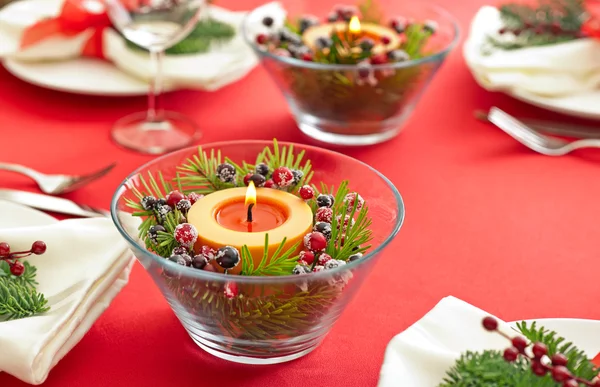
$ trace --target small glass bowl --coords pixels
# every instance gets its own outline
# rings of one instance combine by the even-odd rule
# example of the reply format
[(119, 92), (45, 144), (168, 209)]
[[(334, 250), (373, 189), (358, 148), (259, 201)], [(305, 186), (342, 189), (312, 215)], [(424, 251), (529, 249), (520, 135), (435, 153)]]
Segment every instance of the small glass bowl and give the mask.
[[(312, 160), (314, 175), (312, 183), (324, 182), (329, 185), (337, 185), (344, 180), (350, 180), (349, 188), (364, 197), (372, 220), (373, 239), (369, 250), (361, 259), (333, 269), (310, 274), (266, 277), (226, 275), (178, 265), (147, 250), (144, 243), (138, 236), (139, 218), (132, 215), (133, 210), (127, 206), (126, 199), (135, 199), (131, 187), (141, 188), (140, 175), (156, 174), (160, 171), (167, 182), (177, 176), (176, 167), (198, 153), (197, 147), (184, 149), (153, 160), (135, 171), (118, 187), (111, 204), (112, 219), (139, 261), (148, 272), (195, 343), (204, 350), (218, 357), (236, 362), (251, 364), (272, 364), (292, 360), (307, 354), (318, 346), (360, 286), (377, 258), (400, 229), (404, 218), (404, 206), (400, 194), (390, 181), (371, 167), (353, 158), (327, 150), (294, 143), (295, 152), (305, 151), (305, 159)], [(203, 151), (218, 150), (238, 164), (244, 160), (255, 160), (257, 154), (272, 143), (265, 141), (235, 141), (203, 145)], [(224, 287), (231, 283), (237, 284), (239, 295), (231, 300), (224, 296)]]
[[(423, 50), (430, 55), (419, 59), (371, 66), (372, 71), (367, 80), (359, 76), (359, 66), (349, 64), (325, 64), (277, 55), (262, 49), (256, 43), (257, 31), (261, 31), (258, 26), (266, 14), (264, 7), (258, 7), (247, 16), (242, 27), (242, 33), (282, 92), (301, 131), (315, 140), (330, 144), (356, 146), (380, 143), (396, 136), (410, 116), (426, 88), (453, 47), (457, 44), (459, 35), (458, 26), (453, 17), (441, 7), (419, 2), (404, 2), (389, 0), (375, 1), (389, 18), (399, 16), (421, 22), (432, 21), (438, 24), (436, 32), (429, 39)], [(281, 2), (291, 18), (304, 14), (317, 15), (322, 21), (327, 13), (340, 0), (289, 0)]]

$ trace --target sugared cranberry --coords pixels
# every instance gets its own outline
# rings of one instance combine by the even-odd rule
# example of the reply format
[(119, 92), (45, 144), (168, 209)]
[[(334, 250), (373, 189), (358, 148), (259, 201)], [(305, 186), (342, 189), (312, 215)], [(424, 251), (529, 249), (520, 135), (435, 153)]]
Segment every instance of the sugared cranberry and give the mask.
[(533, 353), (535, 358), (539, 359), (546, 355), (548, 353), (548, 349), (546, 345), (542, 343), (538, 342), (537, 342), (533, 345), (532, 350)]
[(505, 349), (504, 353), (503, 354), (504, 359), (508, 362), (515, 362), (519, 354), (519, 352), (516, 348), (512, 347)]
[(318, 207), (332, 207), (334, 203), (334, 198), (332, 195), (324, 194), (319, 194), (316, 199)]
[(319, 255), (318, 260), (318, 264), (322, 266), (325, 266), (332, 258), (331, 256), (325, 253), (323, 253)]
[(224, 295), (229, 299), (233, 299), (237, 296), (239, 292), (237, 284), (233, 282), (230, 282), (225, 285), (224, 291)]
[(273, 179), (274, 183), (281, 187), (286, 187), (292, 184), (294, 180), (294, 176), (289, 168), (285, 167), (279, 167), (273, 171)]
[(299, 194), (301, 198), (305, 200), (309, 200), (313, 198), (314, 196), (314, 191), (312, 187), (308, 185), (303, 185), (299, 190)]
[(180, 245), (188, 248), (194, 245), (198, 237), (198, 232), (196, 228), (191, 224), (187, 223), (184, 223), (177, 226), (174, 231), (174, 238)]
[(498, 324), (497, 320), (494, 317), (488, 316), (483, 319), (483, 325), (485, 329), (489, 331), (493, 331), (497, 330)]
[(24, 273), (25, 269), (25, 267), (20, 261), (16, 261), (10, 265), (10, 270), (12, 275), (13, 274), (15, 276), (20, 276)]
[(310, 251), (301, 251), (299, 255), (299, 260), (303, 261), (307, 264), (310, 265), (314, 262), (314, 257), (315, 259), (314, 253)]
[(179, 255), (188, 254), (188, 249), (182, 246), (178, 246), (174, 248), (173, 248), (171, 256), (172, 255)]
[(376, 54), (378, 55), (373, 55), (370, 59), (370, 63), (374, 65), (378, 65), (387, 63), (387, 56), (384, 54)]
[(6, 256), (10, 254), (10, 248), (9, 244), (5, 242), (1, 242), (0, 245), (0, 256)]
[(251, 178), (253, 174), (251, 173), (249, 173), (245, 175), (243, 181), (246, 186), (248, 186), (250, 181), (250, 177)]
[(512, 339), (512, 345), (518, 350), (522, 353), (525, 349), (527, 347), (527, 343), (526, 339), (520, 336), (517, 336)]
[(193, 192), (189, 194), (188, 194), (187, 198), (193, 206), (197, 201), (203, 197), (204, 197), (204, 195)]
[(569, 370), (564, 366), (554, 366), (551, 371), (552, 377), (555, 381), (559, 382), (563, 382), (571, 378), (571, 374)]
[(264, 34), (258, 34), (256, 37), (256, 42), (261, 45), (266, 43), (268, 40), (268, 36)]
[(276, 188), (276, 186), (275, 182), (271, 179), (270, 179), (266, 181), (264, 185), (265, 188)]
[(327, 246), (327, 241), (326, 236), (319, 232), (312, 232), (305, 235), (303, 241), (306, 248), (311, 251), (316, 252), (325, 250)]
[(256, 173), (254, 174), (253, 174), (249, 177), (249, 181), (252, 181), (256, 187), (263, 187), (266, 181), (265, 177), (263, 175)]
[(556, 354), (555, 354), (551, 357), (551, 361), (554, 366), (566, 366), (568, 361), (568, 359), (565, 355), (558, 353)]
[(313, 56), (312, 54), (307, 52), (307, 53), (302, 54), (301, 59), (304, 61), (313, 61)]
[(387, 36), (382, 36), (381, 39), (381, 43), (385, 45), (387, 45), (391, 43), (391, 39)]
[(541, 362), (536, 360), (532, 360), (531, 364), (531, 368), (533, 373), (538, 376), (544, 376), (548, 371), (548, 370)]
[(255, 168), (255, 172), (266, 177), (269, 174), (270, 170), (268, 165), (264, 163), (258, 163)]
[(200, 270), (204, 269), (208, 264), (208, 260), (202, 255), (197, 255), (193, 258), (192, 263), (192, 267), (193, 267)]
[(333, 211), (331, 208), (327, 207), (320, 207), (316, 212), (315, 217), (316, 222), (321, 222), (332, 223)]
[(181, 200), (185, 199), (185, 195), (180, 192), (176, 190), (169, 193), (166, 198), (167, 204), (168, 205), (172, 208), (176, 208), (176, 207), (180, 200)]
[(215, 267), (213, 265), (209, 264), (210, 265), (206, 265), (203, 270), (206, 271), (211, 272), (215, 272), (217, 271)]
[[(567, 380), (563, 383), (562, 387), (578, 387), (581, 385), (574, 379), (570, 379), (568, 380)], [(593, 386), (599, 385), (597, 381), (596, 383), (593, 384)]]
[(206, 245), (201, 247), (199, 254), (203, 255), (208, 261), (211, 261), (215, 259), (217, 253), (214, 249)]

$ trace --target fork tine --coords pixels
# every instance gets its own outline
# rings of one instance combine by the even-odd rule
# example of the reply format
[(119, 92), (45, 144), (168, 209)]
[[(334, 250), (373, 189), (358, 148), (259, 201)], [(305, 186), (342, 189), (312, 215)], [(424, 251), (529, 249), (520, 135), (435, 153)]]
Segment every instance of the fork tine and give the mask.
[(61, 187), (61, 193), (67, 193), (72, 191), (80, 187), (106, 175), (115, 167), (117, 163), (113, 163), (95, 172), (89, 174), (76, 177), (73, 180)]
[(489, 114), (489, 121), (497, 125), (497, 126), (505, 131), (516, 139), (528, 145), (527, 142), (531, 142), (545, 147), (549, 145), (552, 140), (534, 130), (515, 118), (496, 107), (491, 107)]
[(113, 169), (118, 164), (115, 162), (95, 172), (90, 173), (90, 174), (79, 176), (80, 179), (90, 179), (88, 178), (95, 179), (101, 177), (105, 175)]

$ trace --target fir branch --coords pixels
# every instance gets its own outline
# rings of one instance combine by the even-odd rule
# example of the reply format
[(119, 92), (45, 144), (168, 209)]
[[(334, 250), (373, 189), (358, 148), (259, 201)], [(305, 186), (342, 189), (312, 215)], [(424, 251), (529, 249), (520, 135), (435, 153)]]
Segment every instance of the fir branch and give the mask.
[(247, 246), (242, 246), (241, 256), (242, 262), (242, 275), (251, 276), (266, 276), (287, 275), (291, 274), (292, 269), (296, 266), (298, 257), (294, 255), (298, 247), (300, 242), (296, 243), (283, 253), (283, 250), (288, 238), (284, 238), (275, 251), (269, 259), (269, 239), (266, 233), (262, 259), (255, 268), (252, 256)]
[(0, 276), (0, 321), (18, 319), (28, 317), (48, 311), (47, 301), (43, 294), (39, 293), (31, 284), (32, 277), (27, 280), (14, 280), (14, 278), (9, 276)]
[(180, 173), (176, 179), (176, 183), (183, 188), (183, 193), (196, 192), (200, 194), (208, 194), (218, 190), (235, 187), (235, 184), (221, 182), (218, 178), (216, 173), (218, 165), (222, 163), (222, 158), (220, 150), (216, 152), (213, 148), (209, 155), (199, 147), (197, 155), (187, 159), (187, 162), (177, 168)]
[(310, 160), (306, 160), (302, 165), (306, 151), (302, 150), (296, 155), (294, 151), (294, 145), (284, 146), (280, 147), (278, 141), (274, 139), (272, 148), (267, 146), (257, 157), (255, 164), (266, 163), (271, 171), (279, 167), (286, 167), (295, 170), (299, 170), (303, 173), (303, 177), (298, 184), (285, 188), (289, 192), (295, 192), (300, 187), (306, 184), (309, 184), (313, 176), (312, 165)]
[(383, 16), (383, 12), (380, 8), (379, 4), (377, 2), (373, 2), (373, 0), (366, 0), (358, 6), (362, 16), (362, 21), (365, 22), (379, 24), (382, 22)]

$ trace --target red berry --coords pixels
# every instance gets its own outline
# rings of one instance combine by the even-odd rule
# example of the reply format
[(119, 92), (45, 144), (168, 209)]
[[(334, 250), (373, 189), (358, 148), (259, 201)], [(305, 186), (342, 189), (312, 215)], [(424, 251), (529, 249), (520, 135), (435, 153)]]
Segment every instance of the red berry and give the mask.
[(315, 216), (315, 220), (318, 222), (322, 222), (331, 223), (332, 221), (333, 211), (331, 208), (327, 207), (320, 207), (316, 212)]
[(187, 195), (187, 198), (193, 206), (197, 201), (203, 197), (204, 197), (204, 195), (193, 192)]
[(217, 251), (212, 248), (208, 246), (202, 246), (200, 250), (199, 254), (205, 257), (208, 262), (209, 260), (209, 262), (215, 259)]
[(286, 187), (292, 184), (294, 180), (294, 177), (292, 172), (289, 168), (285, 167), (279, 167), (273, 171), (272, 178), (275, 184), (281, 187)]
[(378, 65), (387, 63), (387, 55), (383, 54), (379, 54), (377, 55), (373, 55), (370, 59), (370, 63), (373, 65)]
[(331, 260), (332, 258), (331, 256), (325, 253), (321, 253), (323, 254), (320, 254), (318, 259), (318, 263), (320, 266), (324, 266), (327, 262)]
[(307, 61), (313, 61), (313, 57), (311, 53), (304, 53), (301, 58), (302, 60)]
[(232, 299), (237, 296), (239, 292), (237, 284), (232, 282), (230, 282), (225, 285), (224, 293), (225, 295), (228, 299)]
[(5, 242), (1, 242), (0, 245), (0, 256), (6, 256), (10, 254), (10, 248), (9, 244)]
[(548, 371), (548, 369), (541, 362), (534, 360), (531, 363), (531, 368), (534, 374), (538, 376), (544, 376)]
[(554, 380), (558, 382), (563, 382), (571, 378), (571, 374), (569, 370), (564, 366), (556, 366), (552, 368), (551, 373)]
[(248, 173), (244, 178), (243, 181), (246, 186), (248, 186), (250, 181), (250, 179), (253, 175), (252, 173)]
[(512, 344), (519, 352), (523, 353), (525, 349), (527, 346), (527, 342), (523, 337), (519, 336), (516, 337), (512, 339)]
[(312, 232), (305, 235), (304, 238), (304, 246), (309, 250), (314, 252), (317, 251), (324, 251), (327, 246), (327, 239), (322, 233), (318, 232)]
[(313, 262), (315, 257), (313, 252), (307, 251), (301, 251), (299, 255), (299, 259), (307, 263), (305, 264), (311, 265)]
[(45, 243), (42, 241), (37, 241), (32, 244), (31, 252), (36, 255), (40, 255), (45, 253), (46, 249), (47, 248)]
[(209, 264), (205, 266), (203, 270), (206, 271), (212, 272), (216, 272), (217, 271), (213, 265)]
[(381, 43), (385, 45), (387, 45), (391, 43), (391, 39), (387, 36), (382, 36), (381, 39)]
[(10, 270), (12, 275), (13, 274), (15, 276), (20, 276), (24, 273), (25, 269), (25, 267), (20, 261), (16, 261), (10, 265)]
[(345, 196), (344, 201), (345, 205), (347, 206), (347, 210), (348, 212), (352, 212), (354, 208), (356, 201), (356, 210), (357, 212), (361, 210), (364, 204), (364, 200), (359, 194), (355, 193), (350, 193)]
[(168, 205), (172, 208), (176, 208), (177, 203), (181, 200), (185, 199), (185, 195), (184, 195), (180, 192), (176, 190), (169, 193), (166, 198), (167, 204)]
[(516, 361), (517, 357), (518, 357), (519, 353), (517, 349), (513, 347), (506, 348), (503, 354), (504, 359), (508, 362), (512, 362)]
[(275, 182), (271, 179), (270, 179), (266, 181), (264, 185), (265, 188), (276, 188), (276, 186)]
[[(566, 381), (565, 381), (562, 386), (565, 387), (578, 387), (581, 385), (574, 379), (570, 379)], [(597, 382), (592, 385), (593, 386), (600, 385), (598, 382)]]
[(302, 199), (307, 200), (309, 200), (313, 198), (314, 196), (314, 191), (312, 187), (308, 185), (304, 185), (299, 189), (299, 193)]
[(256, 42), (259, 44), (265, 44), (268, 40), (268, 39), (267, 35), (263, 34), (260, 34), (256, 36)]
[(568, 359), (565, 355), (558, 353), (556, 354), (555, 354), (551, 357), (551, 361), (554, 366), (566, 366), (568, 361)]
[(498, 322), (497, 321), (494, 317), (488, 316), (483, 319), (483, 325), (486, 330), (490, 331), (494, 331), (496, 330), (498, 326)]
[(186, 223), (182, 223), (177, 226), (174, 231), (174, 238), (180, 245), (188, 248), (194, 245), (198, 237), (198, 232), (196, 228), (192, 224)]
[(538, 342), (537, 342), (533, 345), (532, 350), (533, 353), (535, 358), (539, 359), (546, 355), (548, 352), (547, 346), (545, 344)]

